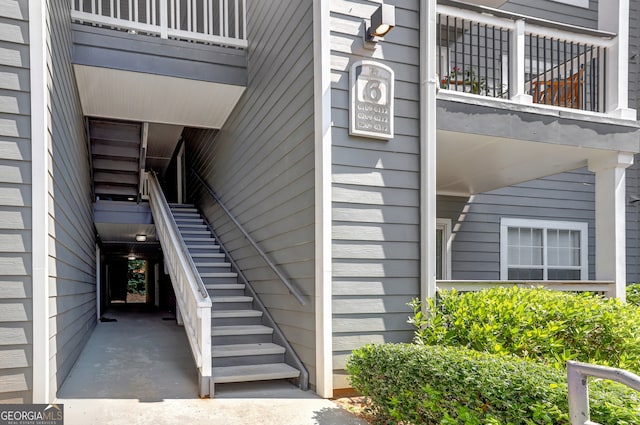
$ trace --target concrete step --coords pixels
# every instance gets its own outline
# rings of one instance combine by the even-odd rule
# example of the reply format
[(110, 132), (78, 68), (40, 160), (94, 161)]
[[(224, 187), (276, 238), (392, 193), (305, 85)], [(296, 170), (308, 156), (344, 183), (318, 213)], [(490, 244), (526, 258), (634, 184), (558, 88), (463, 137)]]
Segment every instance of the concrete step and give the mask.
[(212, 370), (212, 378), (214, 383), (244, 382), (265, 380), (286, 379), (298, 378), (299, 371), (290, 366), (283, 363), (274, 363), (272, 364), (251, 365), (241, 366), (215, 367)]
[(245, 284), (205, 284), (206, 289), (211, 297), (232, 296), (240, 296), (244, 294)]
[(196, 266), (196, 267), (200, 268), (200, 267), (204, 268), (208, 267), (217, 268), (231, 267), (231, 263), (223, 261), (213, 262), (208, 262), (194, 261)]
[(185, 237), (194, 238), (200, 237), (201, 238), (212, 238), (211, 232), (209, 230), (195, 229), (188, 228), (186, 229), (182, 228), (184, 229), (180, 229), (181, 234)]
[(263, 325), (228, 325), (222, 326), (214, 325), (212, 328), (212, 344), (216, 346), (234, 344), (271, 343), (273, 336), (273, 329)]
[(213, 361), (216, 367), (254, 365), (272, 363), (279, 363), (284, 361), (285, 348), (279, 345), (272, 343), (258, 343), (254, 344), (239, 344), (217, 345), (212, 346), (212, 355)]
[(238, 274), (234, 272), (200, 272), (201, 278), (234, 278), (238, 276)]
[(263, 313), (261, 311), (249, 309), (240, 309), (234, 310), (228, 309), (230, 310), (215, 310), (211, 312), (212, 320), (212, 325), (219, 326), (257, 325), (262, 324), (262, 317)]
[(273, 329), (267, 326), (261, 325), (234, 325), (230, 326), (213, 326), (211, 329), (211, 336), (226, 336), (249, 335), (273, 335)]
[(195, 252), (197, 253), (192, 253), (192, 258), (193, 256), (194, 260), (199, 259), (208, 259), (219, 258), (224, 259), (226, 254), (222, 253), (201, 252)]
[(215, 238), (211, 237), (211, 234), (207, 237), (199, 237), (187, 236), (183, 235), (183, 239), (187, 245), (193, 245), (214, 244), (215, 242)]

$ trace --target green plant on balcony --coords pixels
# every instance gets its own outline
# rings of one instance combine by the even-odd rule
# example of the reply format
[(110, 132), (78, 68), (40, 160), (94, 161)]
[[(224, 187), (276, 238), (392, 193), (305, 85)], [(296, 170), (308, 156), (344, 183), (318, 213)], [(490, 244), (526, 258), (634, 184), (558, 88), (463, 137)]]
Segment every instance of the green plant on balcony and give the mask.
[(485, 78), (478, 77), (472, 68), (466, 68), (463, 70), (459, 67), (453, 67), (447, 76), (441, 79), (440, 86), (443, 89), (459, 91), (476, 94), (481, 94), (486, 92), (486, 82)]

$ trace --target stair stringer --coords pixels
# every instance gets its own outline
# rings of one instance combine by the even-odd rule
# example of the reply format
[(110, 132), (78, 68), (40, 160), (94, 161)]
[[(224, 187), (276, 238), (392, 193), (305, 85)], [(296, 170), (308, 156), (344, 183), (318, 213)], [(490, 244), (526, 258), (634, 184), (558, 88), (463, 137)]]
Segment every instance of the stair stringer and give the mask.
[(309, 389), (309, 375), (306, 368), (297, 354), (260, 298), (242, 271), (232, 257), (220, 239), (205, 215), (201, 214), (202, 219), (213, 236), (219, 243), (220, 248), (225, 255), (229, 263), (231, 263), (231, 268), (233, 272), (237, 273), (239, 279), (245, 286), (245, 295), (248, 290), (249, 296), (253, 297), (253, 307), (263, 313), (262, 318), (262, 324), (266, 326), (270, 327), (274, 330), (272, 338), (274, 343), (281, 345), (285, 348), (285, 363), (290, 366), (300, 371), (300, 375), (297, 379), (299, 388), (305, 391)]

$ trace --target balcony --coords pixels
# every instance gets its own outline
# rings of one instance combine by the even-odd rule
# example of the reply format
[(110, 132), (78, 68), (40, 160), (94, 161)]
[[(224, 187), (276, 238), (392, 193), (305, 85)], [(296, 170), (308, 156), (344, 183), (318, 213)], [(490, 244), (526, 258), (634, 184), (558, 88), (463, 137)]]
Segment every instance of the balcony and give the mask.
[(209, 44), (247, 48), (246, 27), (246, 0), (73, 0), (71, 16), (74, 22), (96, 25), (101, 27), (156, 36), (165, 39), (169, 38)]
[(610, 50), (617, 46), (616, 34), (561, 24), (462, 3), (448, 1), (439, 3), (436, 29), (438, 70), (441, 89), (519, 103), (562, 108), (599, 113), (609, 113), (619, 106), (612, 101), (616, 96), (609, 92), (617, 89), (619, 77), (608, 56)]
[(164, 123), (179, 126), (218, 128), (222, 126), (246, 88), (248, 78), (246, 61), (247, 33), (245, 0), (72, 0), (71, 5), (73, 52), (72, 60), (84, 114), (88, 116), (130, 121)]
[[(435, 53), (438, 90), (437, 99), (437, 190), (440, 195), (467, 196), (599, 163), (605, 158), (615, 158), (620, 152), (637, 153), (639, 132), (635, 111), (628, 108), (628, 60), (623, 35), (548, 21), (454, 0), (439, 0), (435, 20)], [(603, 3), (598, 10), (603, 22), (616, 21), (619, 25), (629, 18), (622, 9), (608, 8)]]

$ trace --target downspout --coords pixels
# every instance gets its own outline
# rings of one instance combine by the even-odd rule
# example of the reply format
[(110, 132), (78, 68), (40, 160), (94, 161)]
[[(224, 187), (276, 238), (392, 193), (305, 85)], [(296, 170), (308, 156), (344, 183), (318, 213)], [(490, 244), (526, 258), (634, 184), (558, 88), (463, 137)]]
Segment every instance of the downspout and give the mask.
[(436, 0), (428, 0), (421, 3), (420, 18), (420, 141), (421, 197), (421, 299), (431, 298), (435, 296), (436, 286), (436, 156), (436, 97), (438, 89), (436, 51)]

